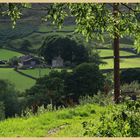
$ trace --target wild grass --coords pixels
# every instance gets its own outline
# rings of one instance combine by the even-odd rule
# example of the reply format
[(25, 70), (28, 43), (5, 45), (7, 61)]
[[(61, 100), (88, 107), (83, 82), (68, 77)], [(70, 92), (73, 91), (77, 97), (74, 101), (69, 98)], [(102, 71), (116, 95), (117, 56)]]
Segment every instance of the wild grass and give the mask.
[[(34, 137), (57, 136), (83, 136), (83, 133), (82, 122), (86, 120), (86, 121), (91, 119), (94, 120), (94, 118), (98, 118), (101, 112), (103, 112), (107, 109), (104, 107), (102, 107), (98, 105), (92, 104), (88, 104), (86, 105), (78, 106), (74, 108), (61, 109), (57, 111), (54, 111), (48, 112), (34, 116), (31, 116), (27, 118), (26, 117), (18, 118), (8, 119), (4, 121), (0, 122), (0, 137)], [(95, 110), (94, 114), (93, 112), (92, 114), (92, 110)], [(63, 128), (60, 128), (60, 126), (63, 126)], [(53, 130), (57, 129), (56, 130), (56, 131)]]

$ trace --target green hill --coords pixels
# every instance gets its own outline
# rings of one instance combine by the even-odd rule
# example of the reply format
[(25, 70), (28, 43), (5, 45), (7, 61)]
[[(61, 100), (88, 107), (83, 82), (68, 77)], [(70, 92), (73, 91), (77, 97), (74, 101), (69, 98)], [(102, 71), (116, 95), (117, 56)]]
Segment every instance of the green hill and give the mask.
[(68, 136), (83, 136), (83, 133), (82, 122), (90, 120), (98, 120), (99, 116), (100, 113), (106, 110), (106, 107), (102, 107), (98, 105), (88, 104), (90, 105), (79, 106), (75, 108), (71, 108), (59, 110), (58, 111), (48, 112), (35, 116), (19, 118), (8, 119), (2, 122), (0, 122), (0, 137), (36, 137), (55, 136), (61, 136), (59, 137)]

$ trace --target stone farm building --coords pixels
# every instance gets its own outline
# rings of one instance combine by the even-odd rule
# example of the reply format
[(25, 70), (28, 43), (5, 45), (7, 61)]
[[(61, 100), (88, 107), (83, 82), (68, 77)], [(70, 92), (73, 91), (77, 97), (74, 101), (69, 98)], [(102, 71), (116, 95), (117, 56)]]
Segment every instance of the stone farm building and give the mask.
[(18, 62), (19, 68), (24, 68), (22, 67), (27, 68), (33, 68), (39, 66), (41, 63), (40, 59), (36, 57), (29, 55), (27, 55), (19, 57), (19, 64)]
[(61, 56), (57, 56), (59, 57), (55, 57), (52, 61), (52, 67), (63, 67), (63, 58), (62, 60)]

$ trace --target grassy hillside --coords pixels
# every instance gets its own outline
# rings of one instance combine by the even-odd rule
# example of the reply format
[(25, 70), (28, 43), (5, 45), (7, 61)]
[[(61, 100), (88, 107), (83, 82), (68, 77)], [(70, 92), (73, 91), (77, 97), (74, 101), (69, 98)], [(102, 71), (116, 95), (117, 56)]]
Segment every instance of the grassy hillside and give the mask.
[(6, 120), (2, 122), (0, 122), (0, 137), (33, 137), (38, 136), (36, 137), (53, 136), (61, 136), (59, 137), (68, 136), (68, 137), (73, 136), (77, 137), (79, 136), (83, 136), (83, 131), (82, 122), (90, 120), (96, 120), (96, 123), (101, 113), (102, 113), (107, 109), (106, 107), (102, 107), (98, 105), (90, 104), (86, 104), (88, 105), (80, 106), (79, 106), (75, 108), (71, 108), (59, 110), (58, 111), (48, 112), (41, 114), (37, 116), (32, 116), (28, 118), (15, 118)]
[(18, 57), (23, 55), (23, 54), (18, 52), (4, 49), (0, 49), (0, 60), (8, 60), (13, 57), (16, 56)]

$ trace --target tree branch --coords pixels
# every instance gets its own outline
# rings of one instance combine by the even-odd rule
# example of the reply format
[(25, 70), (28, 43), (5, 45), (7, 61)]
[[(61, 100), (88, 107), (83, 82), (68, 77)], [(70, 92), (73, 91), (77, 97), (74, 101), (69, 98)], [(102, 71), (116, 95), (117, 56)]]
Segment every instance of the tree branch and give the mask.
[(140, 10), (136, 10), (124, 3), (120, 3), (128, 9), (134, 12), (134, 13), (139, 12), (140, 12)]

